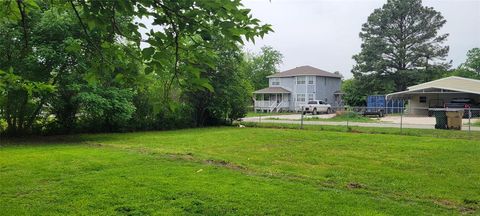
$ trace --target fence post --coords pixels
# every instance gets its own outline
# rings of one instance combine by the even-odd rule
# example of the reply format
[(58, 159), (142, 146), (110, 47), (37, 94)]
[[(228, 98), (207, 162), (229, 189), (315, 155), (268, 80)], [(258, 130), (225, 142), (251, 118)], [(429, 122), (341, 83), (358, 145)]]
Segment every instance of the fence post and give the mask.
[(400, 126), (400, 134), (403, 134), (403, 119), (404, 109), (401, 109), (401, 113)]
[(347, 109), (345, 110), (347, 118), (346, 127), (348, 128), (346, 128), (348, 132), (349, 124), (349, 122), (350, 114), (348, 110)]
[(304, 113), (304, 108), (302, 105), (301, 114), (301, 122), (300, 129), (303, 129)]
[(471, 131), (471, 120), (472, 114), (471, 115), (471, 110), (470, 106), (468, 110), (469, 114), (468, 112), (469, 122), (468, 120), (469, 134)]

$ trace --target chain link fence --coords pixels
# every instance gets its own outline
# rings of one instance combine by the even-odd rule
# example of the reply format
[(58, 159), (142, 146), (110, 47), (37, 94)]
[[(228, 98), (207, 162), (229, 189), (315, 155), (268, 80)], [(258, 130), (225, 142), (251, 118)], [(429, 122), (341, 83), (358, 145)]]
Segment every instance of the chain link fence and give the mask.
[(274, 125), (280, 125), (291, 124), (290, 127), (295, 127), (302, 128), (312, 125), (320, 125), (350, 128), (355, 127), (385, 128), (397, 128), (400, 132), (406, 129), (430, 129), (449, 130), (480, 131), (480, 108), (436, 108), (414, 107), (351, 107), (346, 106), (342, 107), (332, 107), (327, 110), (317, 110), (316, 113), (303, 111), (298, 112), (268, 113), (255, 113), (241, 120), (243, 122), (260, 123)]

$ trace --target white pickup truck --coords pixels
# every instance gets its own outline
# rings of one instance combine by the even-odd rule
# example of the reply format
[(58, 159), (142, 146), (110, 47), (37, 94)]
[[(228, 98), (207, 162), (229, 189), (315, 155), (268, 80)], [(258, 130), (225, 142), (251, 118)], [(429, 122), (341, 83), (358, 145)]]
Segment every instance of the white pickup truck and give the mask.
[(311, 100), (313, 101), (309, 101), (304, 109), (303, 114), (310, 113), (311, 113), (314, 115), (318, 114), (319, 113), (331, 113), (332, 109), (331, 110), (331, 105), (324, 102), (320, 100)]

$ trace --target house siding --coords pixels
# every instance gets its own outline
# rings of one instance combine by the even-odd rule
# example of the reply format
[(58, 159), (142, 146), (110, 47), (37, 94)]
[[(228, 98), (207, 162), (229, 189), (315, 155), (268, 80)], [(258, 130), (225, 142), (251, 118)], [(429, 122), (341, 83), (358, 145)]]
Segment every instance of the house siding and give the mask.
[(322, 100), (328, 103), (333, 104), (335, 100), (334, 95), (336, 91), (340, 90), (341, 83), (341, 79), (339, 78), (325, 77), (321, 77), (317, 76), (316, 79), (316, 99), (318, 100)]
[[(281, 87), (287, 89), (292, 93), (288, 97), (289, 105), (289, 109), (293, 111), (298, 111), (308, 102), (308, 98), (309, 94), (313, 94), (315, 100), (322, 100), (328, 103), (333, 104), (335, 100), (334, 95), (336, 91), (340, 90), (341, 80), (340, 78), (314, 76), (315, 84), (308, 84), (308, 81), (306, 77), (306, 83), (297, 85), (296, 81), (296, 77), (269, 78), (269, 87)], [(305, 94), (306, 101), (303, 103), (297, 101), (297, 94)], [(273, 85), (273, 81), (278, 81), (281, 83), (278, 85)]]
[[(283, 78), (278, 78), (275, 80), (279, 80), (280, 81), (280, 85), (277, 86), (280, 87), (281, 87), (287, 90), (288, 90), (294, 94), (296, 86), (296, 81), (295, 77), (281, 77)], [(282, 99), (285, 100), (287, 100), (289, 104), (289, 108), (290, 110), (294, 110), (295, 109), (294, 107), (295, 105), (294, 100), (295, 96), (293, 95), (289, 95), (291, 96), (285, 96), (287, 97)], [(276, 79), (275, 78), (269, 78), (269, 87), (273, 87), (275, 86), (271, 83)]]

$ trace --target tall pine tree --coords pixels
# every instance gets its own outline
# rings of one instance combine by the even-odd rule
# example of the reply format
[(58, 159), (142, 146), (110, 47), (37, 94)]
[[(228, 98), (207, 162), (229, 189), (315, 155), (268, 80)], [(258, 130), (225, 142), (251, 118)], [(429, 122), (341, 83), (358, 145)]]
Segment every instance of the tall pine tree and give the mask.
[(390, 0), (381, 8), (377, 9), (368, 17), (368, 21), (362, 26), (362, 30), (360, 34), (362, 41), (361, 52), (353, 57), (357, 62), (352, 71), (355, 78), (360, 79), (366, 94), (381, 93), (404, 90), (409, 86), (421, 82), (437, 78), (439, 72), (446, 69), (451, 66), (445, 60), (449, 50), (448, 46), (443, 45), (449, 34), (439, 34), (439, 30), (446, 22), (443, 16), (437, 11), (430, 7), (423, 6), (421, 0)]

